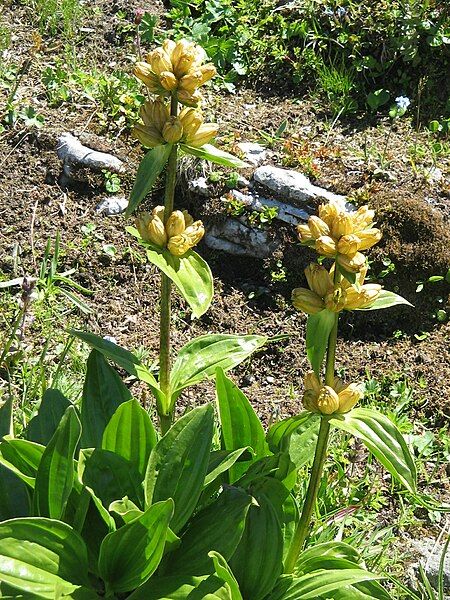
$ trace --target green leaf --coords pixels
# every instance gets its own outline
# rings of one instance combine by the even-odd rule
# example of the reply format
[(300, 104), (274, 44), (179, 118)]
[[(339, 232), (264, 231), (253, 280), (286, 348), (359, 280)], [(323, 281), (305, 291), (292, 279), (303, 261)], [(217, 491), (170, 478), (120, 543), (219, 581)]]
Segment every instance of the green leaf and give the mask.
[(397, 294), (383, 289), (379, 295), (373, 303), (369, 306), (358, 310), (363, 310), (367, 311), (372, 310), (377, 310), (392, 307), (392, 306), (404, 304), (412, 307), (413, 305), (408, 301), (404, 298)]
[(149, 369), (132, 353), (112, 342), (94, 334), (72, 329), (70, 333), (87, 343), (94, 348), (104, 356), (114, 362), (136, 378), (147, 383), (160, 404), (164, 404), (164, 396), (160, 389), (156, 380)]
[(131, 394), (116, 371), (109, 365), (101, 353), (94, 349), (90, 353), (87, 363), (87, 369), (82, 398), (81, 411), (82, 437), (81, 442), (82, 448), (101, 447), (103, 433), (111, 418), (120, 404), (131, 399)]
[(173, 497), (175, 504), (175, 511), (170, 525), (172, 530), (176, 533), (183, 527), (194, 510), (202, 490), (208, 466), (210, 450), (213, 436), (214, 416), (214, 410), (209, 404), (192, 410), (179, 419), (159, 441), (153, 449), (150, 455), (144, 486), (146, 505)]
[(211, 452), (209, 462), (207, 475), (205, 479), (204, 488), (210, 484), (222, 474), (228, 470), (238, 461), (250, 461), (252, 458), (252, 454), (247, 446), (233, 451), (219, 450)]
[(412, 493), (416, 493), (417, 480), (416, 469), (413, 458), (402, 435), (395, 425), (388, 418), (374, 410), (361, 408), (357, 408), (346, 414), (337, 416), (329, 420), (331, 425), (347, 432), (361, 440), (387, 470), (395, 478)]
[(43, 518), (23, 518), (0, 522), (0, 581), (29, 594), (34, 594), (39, 597), (53, 599), (62, 595), (70, 595), (78, 585), (88, 585), (88, 571), (87, 552), (82, 538), (68, 525), (60, 521)]
[[(221, 428), (221, 433), (224, 450), (233, 451), (246, 446), (252, 448), (254, 455), (252, 462), (268, 454), (264, 430), (260, 421), (247, 398), (230, 379), (226, 377), (222, 369), (218, 368), (216, 374), (216, 389)], [(248, 468), (250, 462), (243, 462), (230, 468), (230, 483), (236, 481)]]
[(165, 144), (156, 147), (149, 151), (142, 160), (139, 166), (127, 209), (124, 216), (129, 217), (153, 187), (159, 175), (166, 164), (173, 146), (170, 144)]
[(376, 110), (388, 101), (390, 97), (390, 95), (388, 91), (384, 89), (380, 89), (373, 92), (369, 93), (367, 97), (367, 103), (372, 110)]
[(319, 377), (321, 367), (327, 347), (329, 336), (337, 318), (337, 313), (325, 309), (314, 315), (309, 315), (307, 320), (306, 341), (307, 356), (315, 373)]
[(33, 500), (33, 509), (36, 515), (57, 519), (61, 519), (64, 514), (65, 508), (74, 483), (74, 457), (81, 433), (81, 426), (75, 408), (71, 406), (66, 411), (56, 431), (49, 442), (42, 456), (36, 476)]
[(181, 150), (187, 154), (189, 154), (201, 159), (225, 166), (235, 168), (243, 168), (251, 166), (233, 155), (221, 150), (210, 144), (206, 144), (199, 148), (197, 148), (183, 144), (180, 145)]
[[(164, 577), (153, 577), (146, 583), (133, 592), (128, 598), (128, 600), (192, 600), (195, 598), (197, 600), (233, 600), (235, 599), (225, 595), (213, 595), (214, 590), (219, 590), (224, 584), (223, 580), (213, 576), (205, 577), (181, 576), (176, 575)], [(199, 593), (204, 595), (197, 596)]]
[(317, 419), (318, 417), (309, 412), (305, 411), (298, 415), (284, 419), (273, 424), (269, 429), (267, 435), (267, 440), (270, 450), (275, 453), (285, 448), (285, 443), (290, 437), (294, 431), (295, 431), (303, 425)]
[(25, 483), (34, 488), (36, 475), (45, 447), (39, 444), (25, 440), (19, 439), (8, 439), (3, 440), (0, 444), (0, 463), (20, 477)]
[(156, 443), (156, 433), (147, 412), (140, 406), (137, 400), (133, 399), (126, 402), (122, 403), (111, 418), (103, 433), (102, 444), (103, 449), (111, 451), (129, 461), (144, 478), (149, 456), (152, 449)]
[(71, 404), (69, 400), (58, 390), (49, 388), (45, 392), (38, 410), (37, 415), (32, 418), (28, 424), (25, 433), (26, 438), (31, 441), (46, 445), (54, 434), (58, 426), (61, 421), (66, 410)]
[(261, 600), (271, 591), (282, 572), (283, 546), (283, 537), (280, 516), (282, 517), (282, 504), (288, 495), (287, 491), (281, 483), (273, 479), (262, 480), (259, 486), (252, 489), (252, 495), (256, 498), (256, 503), (250, 507), (246, 520), (244, 532), (237, 548), (230, 561), (230, 566), (239, 584), (239, 588), (245, 598), (250, 598), (254, 600)]
[(179, 351), (174, 363), (171, 374), (171, 384), (172, 394), (176, 396), (185, 388), (198, 383), (207, 378), (215, 376), (217, 367), (227, 371), (238, 365), (267, 342), (267, 336), (249, 335), (244, 336), (220, 334), (211, 334), (198, 337), (190, 341)]
[(79, 477), (83, 484), (92, 489), (94, 493), (101, 501), (104, 507), (109, 507), (111, 503), (126, 496), (141, 506), (143, 501), (142, 484), (142, 478), (134, 465), (119, 455), (104, 449), (85, 449), (80, 452), (78, 467)]
[(125, 525), (116, 531), (109, 534), (105, 537), (100, 549), (99, 566), (100, 575), (106, 583), (107, 592), (121, 593), (131, 591), (149, 579), (159, 565), (163, 554), (168, 527), (173, 511), (174, 505), (173, 500), (169, 499), (163, 502), (159, 502), (151, 506), (137, 519)]
[(122, 517), (125, 523), (127, 523), (135, 519), (143, 514), (139, 507), (126, 497), (121, 499), (123, 500), (119, 500), (112, 502), (108, 509), (110, 512), (114, 512)]
[(215, 569), (215, 573), (219, 576), (218, 577), (227, 583), (230, 589), (230, 600), (243, 600), (240, 592), (238, 583), (233, 574), (229, 566), (226, 561), (222, 555), (215, 551), (211, 551), (209, 554), (213, 561)]
[(168, 250), (142, 240), (138, 231), (133, 227), (127, 227), (126, 230), (131, 234), (138, 238), (141, 245), (145, 247), (148, 260), (159, 268), (175, 285), (192, 310), (193, 313), (197, 318), (204, 314), (210, 306), (213, 295), (213, 280), (211, 271), (209, 266), (204, 259), (199, 256), (195, 251), (190, 250), (181, 257), (174, 256)]
[(16, 474), (2, 465), (0, 465), (0, 521), (20, 517), (27, 517), (30, 513), (30, 501), (27, 486)]
[(271, 594), (267, 596), (267, 600), (311, 600), (315, 600), (323, 595), (326, 598), (330, 598), (329, 593), (364, 581), (380, 579), (380, 576), (375, 575), (364, 570), (356, 569), (346, 569), (328, 570), (322, 569), (302, 576), (297, 578), (281, 577)]
[(13, 403), (13, 399), (12, 395), (7, 395), (6, 399), (0, 403), (0, 438), (9, 435), (13, 435), (13, 426), (12, 417)]
[(167, 564), (171, 572), (180, 575), (203, 575), (213, 573), (213, 564), (208, 554), (211, 550), (217, 551), (227, 560), (232, 556), (241, 539), (244, 530), (247, 514), (253, 498), (238, 488), (229, 487), (224, 490), (217, 500), (198, 513), (195, 517), (190, 520), (186, 533), (182, 536), (180, 547), (167, 557)]

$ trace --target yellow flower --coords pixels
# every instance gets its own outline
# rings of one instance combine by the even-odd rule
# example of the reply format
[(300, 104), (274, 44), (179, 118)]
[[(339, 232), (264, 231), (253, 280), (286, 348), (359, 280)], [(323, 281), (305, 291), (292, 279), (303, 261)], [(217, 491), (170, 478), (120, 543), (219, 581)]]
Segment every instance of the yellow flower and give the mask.
[(334, 258), (337, 252), (336, 244), (334, 240), (329, 236), (322, 236), (317, 238), (315, 244), (315, 249), (319, 254), (330, 258)]
[(164, 140), (160, 132), (156, 127), (152, 126), (145, 126), (138, 124), (134, 126), (132, 131), (132, 135), (141, 142), (144, 147), (150, 148), (155, 147), (164, 143)]
[(327, 269), (321, 265), (312, 262), (305, 270), (305, 275), (310, 289), (323, 299), (333, 288), (333, 281)]
[(208, 143), (217, 135), (218, 131), (218, 126), (213, 123), (204, 123), (197, 129), (195, 133), (190, 135), (186, 136), (186, 143), (194, 147), (200, 147)]
[(346, 271), (353, 273), (357, 273), (364, 267), (366, 263), (366, 259), (364, 255), (358, 252), (354, 255), (350, 256), (343, 254), (338, 254), (337, 259), (338, 264)]
[(172, 63), (170, 57), (164, 50), (162, 47), (160, 47), (150, 52), (146, 59), (147, 63), (149, 63), (152, 71), (159, 76), (164, 72), (172, 72)]
[(200, 126), (202, 125), (203, 121), (202, 113), (194, 108), (187, 107), (182, 110), (179, 115), (179, 118), (183, 126), (183, 132), (186, 138), (195, 134)]
[(165, 124), (162, 130), (162, 134), (165, 141), (169, 143), (174, 143), (178, 142), (181, 138), (183, 134), (183, 127), (181, 122), (178, 117), (171, 116)]
[(330, 229), (326, 222), (316, 216), (311, 216), (308, 221), (308, 226), (310, 231), (313, 238), (316, 239), (322, 236), (330, 236)]
[(325, 305), (323, 299), (319, 295), (312, 291), (305, 288), (297, 288), (292, 291), (292, 303), (295, 308), (304, 312), (308, 314), (316, 314), (325, 308)]
[(376, 300), (380, 293), (382, 288), (379, 284), (367, 284), (362, 286), (358, 289), (354, 286), (348, 287), (346, 291), (345, 305), (344, 309), (348, 310), (361, 309), (369, 306)]
[(346, 385), (336, 377), (332, 387), (322, 384), (313, 371), (306, 373), (304, 380), (305, 389), (302, 401), (305, 409), (314, 412), (329, 415), (336, 413), (340, 414), (349, 412), (363, 396), (362, 388), (359, 384), (353, 383)]
[(166, 224), (165, 225), (167, 234), (169, 238), (179, 235), (184, 231), (186, 227), (184, 215), (182, 211), (176, 210), (170, 216)]
[(167, 241), (167, 236), (163, 222), (159, 217), (159, 216), (147, 213), (143, 213), (137, 220), (136, 225), (141, 237), (146, 241), (161, 247), (165, 245)]
[(339, 286), (327, 294), (324, 299), (325, 307), (329, 310), (333, 312), (338, 312), (342, 311), (345, 307), (346, 303), (346, 291)]

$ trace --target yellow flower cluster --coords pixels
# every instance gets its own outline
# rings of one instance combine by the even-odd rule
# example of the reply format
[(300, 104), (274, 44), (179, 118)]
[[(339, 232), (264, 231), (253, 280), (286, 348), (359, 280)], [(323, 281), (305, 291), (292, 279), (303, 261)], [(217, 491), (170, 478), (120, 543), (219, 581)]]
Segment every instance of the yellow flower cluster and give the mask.
[(181, 257), (199, 242), (203, 236), (205, 231), (202, 222), (199, 220), (194, 222), (192, 216), (186, 211), (174, 210), (164, 224), (164, 213), (165, 211), (163, 206), (156, 206), (151, 213), (146, 212), (139, 216), (136, 223), (139, 232), (144, 241), (150, 242), (160, 247), (166, 247), (173, 256)]
[(360, 385), (353, 383), (346, 385), (337, 377), (334, 378), (333, 386), (323, 385), (313, 371), (307, 372), (304, 379), (305, 391), (303, 397), (303, 404), (306, 410), (327, 415), (337, 413), (339, 414), (349, 412), (363, 396), (363, 392)]
[(301, 224), (297, 226), (300, 242), (313, 246), (320, 255), (334, 259), (347, 272), (359, 273), (365, 264), (365, 257), (360, 251), (370, 248), (381, 239), (381, 231), (373, 226), (374, 211), (365, 206), (360, 207), (357, 211), (349, 212), (344, 209), (334, 202), (319, 207), (319, 216), (311, 216), (306, 224)]
[(206, 54), (203, 48), (192, 42), (183, 39), (177, 42), (170, 40), (165, 40), (162, 46), (150, 52), (146, 58), (146, 62), (137, 62), (134, 71), (135, 75), (145, 83), (151, 93), (161, 96), (166, 96), (176, 93), (177, 99), (186, 106), (196, 107), (203, 98), (197, 89), (216, 75), (216, 69), (212, 63), (202, 64), (206, 58)]
[(162, 99), (148, 100), (140, 109), (140, 115), (144, 125), (138, 124), (134, 127), (133, 134), (143, 145), (150, 148), (166, 143), (175, 143), (181, 141), (193, 147), (200, 147), (212, 140), (217, 135), (218, 127), (212, 123), (204, 123), (202, 114), (199, 110), (192, 108), (184, 108), (177, 117), (171, 115), (168, 107)]
[(336, 286), (333, 282), (333, 268), (331, 273), (323, 266), (314, 263), (305, 268), (305, 275), (310, 289), (302, 288), (297, 288), (292, 291), (292, 302), (295, 308), (309, 314), (315, 314), (326, 308), (331, 311), (336, 312), (365, 308), (374, 302), (381, 292), (381, 286), (377, 284), (363, 284), (367, 271), (367, 265), (363, 266), (357, 277), (355, 285), (350, 284), (347, 280), (343, 279)]

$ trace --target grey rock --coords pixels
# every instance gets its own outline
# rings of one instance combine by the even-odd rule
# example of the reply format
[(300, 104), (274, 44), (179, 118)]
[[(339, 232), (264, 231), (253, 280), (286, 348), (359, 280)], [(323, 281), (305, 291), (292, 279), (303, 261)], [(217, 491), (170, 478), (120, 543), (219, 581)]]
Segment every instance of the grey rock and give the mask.
[(246, 188), (250, 188), (251, 186), (251, 182), (241, 175), (240, 174), (237, 180), (237, 187), (240, 189)]
[(233, 255), (254, 257), (259, 258), (266, 258), (272, 255), (279, 245), (277, 241), (270, 240), (267, 231), (252, 228), (234, 219), (228, 219), (221, 223), (212, 226), (205, 236), (205, 242), (210, 248), (223, 251)]
[(59, 137), (56, 150), (59, 158), (63, 161), (64, 169), (64, 173), (67, 177), (71, 176), (72, 169), (78, 167), (86, 167), (96, 171), (107, 170), (119, 174), (125, 172), (125, 165), (120, 159), (110, 154), (94, 150), (84, 145), (75, 137), (69, 133), (64, 133)]
[(188, 182), (188, 188), (191, 192), (207, 197), (211, 196), (211, 191), (208, 185), (206, 177), (199, 177), (198, 179), (192, 180)]
[(345, 196), (335, 194), (323, 188), (313, 185), (309, 179), (304, 175), (296, 171), (265, 165), (256, 169), (253, 176), (255, 181), (265, 188), (289, 201), (302, 202), (309, 202), (317, 199), (332, 200), (341, 203), (345, 205), (346, 200)]
[(115, 216), (120, 214), (124, 212), (128, 206), (128, 200), (123, 196), (115, 195), (113, 196), (107, 196), (97, 205), (96, 210), (97, 214), (102, 214), (106, 216)]
[(237, 144), (237, 146), (243, 153), (247, 162), (255, 166), (262, 164), (267, 158), (267, 151), (265, 147), (260, 144), (251, 142), (242, 142)]
[(277, 219), (286, 223), (296, 225), (301, 220), (307, 220), (310, 215), (314, 212), (313, 208), (307, 206), (308, 210), (299, 208), (276, 200), (259, 196), (257, 192), (253, 192), (245, 194), (234, 189), (231, 193), (232, 196), (246, 205), (249, 209), (262, 212), (266, 206), (271, 207), (276, 207), (278, 210)]
[[(414, 574), (416, 578), (419, 571), (419, 564), (421, 564), (432, 587), (437, 590), (439, 585), (439, 576), (440, 562), (444, 547), (439, 543), (429, 538), (424, 538), (420, 540), (414, 540), (411, 544), (411, 549), (417, 557), (417, 561), (411, 565), (411, 570)], [(443, 576), (444, 584), (444, 591), (450, 594), (450, 552), (447, 552), (444, 564)]]

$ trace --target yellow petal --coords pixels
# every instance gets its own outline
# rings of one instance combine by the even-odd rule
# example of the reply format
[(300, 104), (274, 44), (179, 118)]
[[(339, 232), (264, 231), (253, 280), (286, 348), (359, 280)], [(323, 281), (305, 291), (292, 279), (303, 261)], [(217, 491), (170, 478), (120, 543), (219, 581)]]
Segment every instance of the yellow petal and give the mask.
[(310, 289), (322, 298), (333, 289), (333, 282), (327, 269), (321, 265), (312, 262), (305, 270), (305, 275)]
[(362, 388), (357, 383), (352, 383), (338, 393), (339, 405), (338, 413), (345, 413), (349, 411), (359, 402), (363, 395)]
[(324, 386), (321, 390), (318, 397), (317, 402), (317, 406), (319, 410), (322, 414), (331, 415), (339, 409), (339, 397), (337, 393), (332, 388), (328, 386)]
[(330, 258), (336, 256), (336, 246), (335, 242), (331, 237), (327, 236), (321, 236), (316, 240), (315, 245), (316, 250), (319, 254)]
[(309, 228), (314, 239), (316, 239), (322, 236), (330, 236), (330, 229), (325, 221), (314, 215), (309, 218), (308, 223)]
[(162, 130), (162, 134), (165, 140), (169, 143), (174, 143), (178, 142), (181, 138), (183, 134), (183, 127), (178, 117), (170, 117), (169, 121), (166, 122)]
[(295, 308), (304, 312), (308, 314), (316, 314), (325, 308), (325, 305), (321, 297), (312, 291), (305, 288), (297, 288), (292, 291), (292, 303)]
[(169, 238), (179, 235), (184, 232), (186, 227), (184, 215), (182, 211), (177, 210), (172, 212), (167, 221), (165, 225), (166, 231)]

